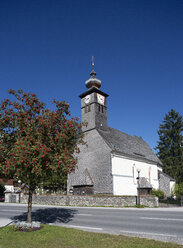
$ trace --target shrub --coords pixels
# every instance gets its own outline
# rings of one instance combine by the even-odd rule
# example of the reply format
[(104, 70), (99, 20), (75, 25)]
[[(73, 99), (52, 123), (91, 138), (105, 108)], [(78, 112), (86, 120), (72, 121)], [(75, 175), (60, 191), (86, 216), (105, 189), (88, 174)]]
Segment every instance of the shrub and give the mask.
[(158, 190), (154, 189), (152, 189), (152, 195), (153, 195), (159, 198), (159, 199), (163, 199), (165, 195), (163, 191), (159, 189)]
[(173, 190), (172, 189), (172, 194), (176, 196), (176, 198), (180, 198), (181, 195), (183, 195), (183, 183), (179, 183), (181, 184), (175, 184)]

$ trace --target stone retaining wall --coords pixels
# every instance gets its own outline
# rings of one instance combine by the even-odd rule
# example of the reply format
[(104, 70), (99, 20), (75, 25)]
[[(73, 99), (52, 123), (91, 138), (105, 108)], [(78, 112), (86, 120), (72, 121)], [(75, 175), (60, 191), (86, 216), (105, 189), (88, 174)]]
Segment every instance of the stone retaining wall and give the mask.
[[(136, 204), (136, 196), (69, 196), (39, 195), (34, 195), (33, 198), (33, 203), (36, 204), (51, 205), (72, 206), (94, 206), (105, 207), (103, 206), (110, 207), (116, 207), (135, 206)], [(157, 197), (147, 196), (141, 196), (141, 205), (147, 206), (150, 207), (157, 207), (158, 205), (158, 199)], [(26, 197), (25, 195), (21, 197), (21, 203), (27, 203), (27, 195)]]

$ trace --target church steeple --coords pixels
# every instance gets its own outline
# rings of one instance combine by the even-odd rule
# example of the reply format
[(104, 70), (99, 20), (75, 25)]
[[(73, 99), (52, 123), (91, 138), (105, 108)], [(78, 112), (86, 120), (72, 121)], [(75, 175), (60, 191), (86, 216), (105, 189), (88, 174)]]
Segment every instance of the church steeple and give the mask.
[(90, 74), (91, 77), (85, 82), (85, 84), (88, 89), (92, 87), (100, 88), (101, 86), (101, 80), (97, 79), (96, 76), (96, 72), (94, 70), (94, 56), (92, 56), (92, 70)]
[(96, 128), (105, 129), (107, 126), (107, 99), (108, 95), (100, 90), (99, 89), (101, 86), (101, 80), (97, 79), (96, 77), (96, 73), (94, 70), (94, 58), (92, 58), (92, 70), (90, 74), (91, 77), (85, 82), (85, 84), (88, 89), (88, 90), (79, 96), (81, 99), (81, 109), (82, 121), (88, 123), (87, 127), (83, 127), (83, 131), (88, 131)]

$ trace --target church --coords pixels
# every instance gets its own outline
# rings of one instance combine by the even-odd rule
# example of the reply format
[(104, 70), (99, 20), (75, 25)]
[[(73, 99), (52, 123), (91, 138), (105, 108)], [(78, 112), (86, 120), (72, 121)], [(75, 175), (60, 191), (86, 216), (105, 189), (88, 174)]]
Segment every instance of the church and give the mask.
[(82, 122), (87, 122), (87, 126), (83, 127), (84, 139), (88, 145), (80, 147), (80, 152), (77, 156), (78, 161), (76, 170), (68, 176), (67, 187), (68, 194), (81, 195), (104, 194), (116, 195), (137, 196), (138, 183), (139, 181), (141, 190), (145, 189), (147, 194), (152, 192), (152, 188), (164, 190), (166, 196), (170, 196), (171, 188), (174, 182), (174, 180), (162, 172), (162, 163), (154, 153), (147, 143), (141, 138), (136, 136), (132, 136), (108, 126), (107, 123), (107, 102), (108, 94), (107, 94), (100, 90), (101, 82), (96, 76), (96, 72), (94, 70), (94, 63), (92, 63), (92, 70), (90, 74), (91, 77), (85, 82), (87, 90), (79, 96), (81, 100), (81, 114)]

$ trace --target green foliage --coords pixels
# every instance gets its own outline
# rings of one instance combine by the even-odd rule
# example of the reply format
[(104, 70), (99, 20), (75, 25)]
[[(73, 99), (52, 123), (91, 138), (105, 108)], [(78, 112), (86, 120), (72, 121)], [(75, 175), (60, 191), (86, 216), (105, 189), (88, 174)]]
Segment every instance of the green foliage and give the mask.
[(54, 180), (58, 184), (62, 184), (66, 179), (67, 173), (74, 171), (77, 162), (75, 157), (73, 156), (74, 152), (79, 152), (78, 144), (84, 144), (83, 139), (82, 124), (78, 123), (78, 118), (70, 118), (69, 106), (66, 102), (62, 102), (54, 100), (55, 110), (51, 110), (46, 108), (44, 103), (40, 102), (36, 95), (31, 93), (26, 93), (21, 90), (17, 91), (11, 90), (8, 92), (15, 98), (15, 102), (8, 99), (3, 100), (1, 104), (0, 113), (0, 171), (6, 178), (16, 178), (29, 186), (30, 206), (31, 206), (32, 199), (31, 195), (37, 187), (46, 185), (46, 188), (53, 184)]
[(163, 164), (163, 171), (175, 179), (177, 183), (181, 183), (183, 180), (183, 148), (181, 145), (183, 138), (182, 134), (183, 128), (183, 121), (182, 116), (180, 116), (178, 112), (175, 112), (175, 110), (171, 109), (171, 111), (166, 114), (162, 124), (160, 124), (158, 133), (159, 137), (159, 139), (158, 144), (156, 148), (158, 157), (159, 157)]
[(176, 196), (176, 198), (179, 198), (182, 194), (183, 196), (183, 183), (179, 183), (181, 184), (175, 184), (173, 189), (172, 194)]
[(0, 194), (1, 198), (3, 195), (4, 197), (5, 187), (0, 181)]
[(163, 199), (164, 197), (164, 192), (159, 189), (157, 190), (153, 188), (152, 191), (152, 195), (153, 195), (159, 198), (159, 199)]
[(159, 202), (165, 204), (169, 205), (172, 204), (175, 206), (176, 204), (176, 206), (180, 206), (180, 198), (175, 199), (171, 197), (171, 198), (164, 199), (160, 199)]
[(51, 178), (48, 178), (50, 179), (44, 181), (43, 189), (50, 193), (56, 193), (60, 192), (65, 193), (67, 189), (67, 176), (68, 175), (64, 174), (62, 175), (62, 179), (60, 175), (55, 175)]
[(46, 109), (44, 104), (39, 101), (35, 94), (25, 93), (21, 90), (17, 92), (10, 90), (9, 92), (15, 96), (16, 101), (12, 102), (8, 99), (4, 100), (1, 105), (0, 120), (0, 132), (1, 136), (0, 145), (0, 155), (1, 171), (6, 176), (14, 176), (31, 187), (34, 190), (36, 186), (39, 186), (39, 183), (43, 183), (54, 176), (61, 177), (74, 170), (76, 164), (76, 160), (73, 155), (75, 150), (76, 152), (78, 143), (82, 143), (82, 138), (81, 125), (78, 123), (76, 118), (66, 118), (70, 115), (69, 110), (69, 105), (64, 102), (52, 101), (56, 106), (56, 110), (52, 111)]

